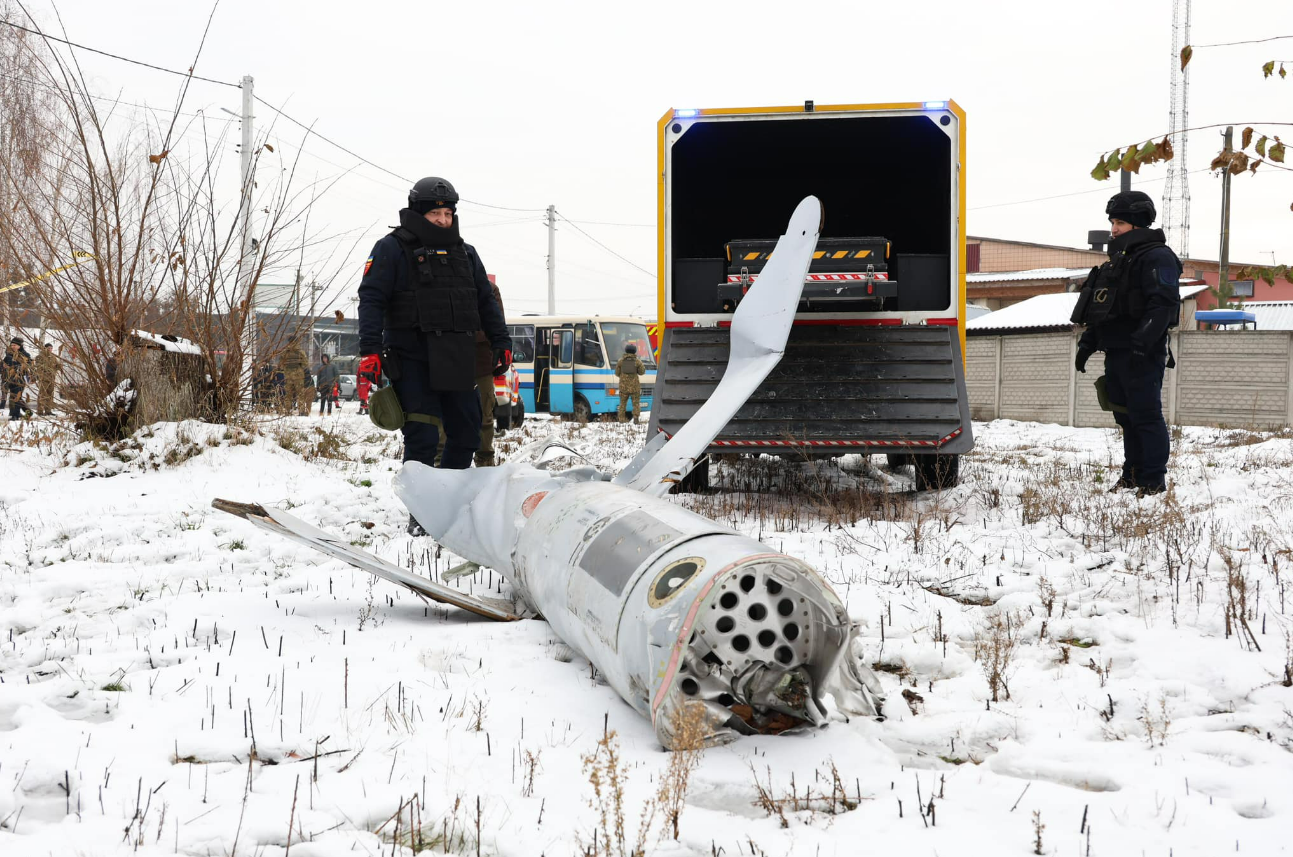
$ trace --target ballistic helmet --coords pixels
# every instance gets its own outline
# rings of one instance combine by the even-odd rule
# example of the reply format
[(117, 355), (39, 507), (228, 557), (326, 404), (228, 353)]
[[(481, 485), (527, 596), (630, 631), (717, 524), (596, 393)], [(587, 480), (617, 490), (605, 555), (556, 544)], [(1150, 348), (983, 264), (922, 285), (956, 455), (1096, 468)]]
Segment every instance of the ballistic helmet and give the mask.
[(423, 214), (436, 208), (446, 208), (456, 212), (456, 207), (460, 197), (450, 182), (440, 177), (433, 176), (420, 179), (409, 192), (408, 201), (408, 207), (419, 214)]
[(635, 355), (637, 352), (637, 344), (630, 342), (624, 346), (626, 354)]
[(1156, 218), (1156, 209), (1153, 201), (1146, 193), (1139, 191), (1124, 191), (1116, 194), (1108, 201), (1106, 208), (1106, 215), (1111, 219), (1116, 218), (1137, 227), (1148, 228)]

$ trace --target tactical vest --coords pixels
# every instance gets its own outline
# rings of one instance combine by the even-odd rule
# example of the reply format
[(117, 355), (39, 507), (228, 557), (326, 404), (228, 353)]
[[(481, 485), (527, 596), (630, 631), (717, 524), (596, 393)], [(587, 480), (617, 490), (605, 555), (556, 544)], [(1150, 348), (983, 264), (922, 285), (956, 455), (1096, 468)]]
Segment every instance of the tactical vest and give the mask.
[(474, 332), (481, 328), (477, 292), (470, 260), (463, 245), (459, 244), (446, 248), (430, 248), (421, 246), (412, 232), (401, 227), (393, 231), (404, 253), (409, 270), (408, 289), (394, 291), (386, 316), (387, 329), (417, 328), (424, 332), (441, 331)]
[(1120, 319), (1138, 320), (1145, 313), (1145, 295), (1134, 279), (1139, 269), (1138, 258), (1147, 250), (1165, 246), (1162, 242), (1148, 241), (1135, 245), (1099, 266), (1093, 268), (1082, 288), (1070, 321), (1075, 324), (1094, 326)]
[(469, 256), (461, 243), (444, 248), (423, 247), (412, 231), (400, 226), (392, 232), (399, 242), (409, 268), (408, 287), (396, 290), (392, 295), (385, 319), (387, 330), (416, 328), (425, 337), (431, 378), (431, 388), (437, 390), (469, 390), (475, 387), (474, 358), (474, 335), (481, 327), (478, 305), (478, 295)]

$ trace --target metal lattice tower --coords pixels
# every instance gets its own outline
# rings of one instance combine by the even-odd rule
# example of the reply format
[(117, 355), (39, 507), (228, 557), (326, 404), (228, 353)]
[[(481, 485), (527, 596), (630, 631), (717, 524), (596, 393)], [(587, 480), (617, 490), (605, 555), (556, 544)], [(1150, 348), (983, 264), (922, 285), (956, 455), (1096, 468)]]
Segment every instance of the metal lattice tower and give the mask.
[(1162, 224), (1168, 244), (1183, 258), (1189, 255), (1190, 209), (1191, 198), (1188, 183), (1188, 147), (1186, 130), (1189, 126), (1188, 102), (1189, 98), (1188, 67), (1182, 71), (1180, 63), (1180, 51), (1190, 43), (1192, 0), (1173, 0), (1169, 125), (1169, 134), (1174, 151), (1174, 158), (1168, 162), (1168, 172), (1161, 205), (1163, 211)]

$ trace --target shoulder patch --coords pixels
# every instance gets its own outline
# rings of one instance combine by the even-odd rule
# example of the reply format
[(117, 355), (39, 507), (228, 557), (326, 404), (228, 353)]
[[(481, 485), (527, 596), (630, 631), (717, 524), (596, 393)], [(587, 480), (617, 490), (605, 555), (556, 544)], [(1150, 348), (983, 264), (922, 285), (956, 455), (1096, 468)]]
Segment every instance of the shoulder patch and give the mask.
[(1179, 285), (1179, 274), (1177, 270), (1174, 266), (1164, 266), (1156, 267), (1156, 272), (1159, 283), (1164, 286), (1175, 286)]
[(373, 257), (371, 254), (367, 259), (364, 268), (363, 274), (366, 276), (371, 268), (373, 263)]

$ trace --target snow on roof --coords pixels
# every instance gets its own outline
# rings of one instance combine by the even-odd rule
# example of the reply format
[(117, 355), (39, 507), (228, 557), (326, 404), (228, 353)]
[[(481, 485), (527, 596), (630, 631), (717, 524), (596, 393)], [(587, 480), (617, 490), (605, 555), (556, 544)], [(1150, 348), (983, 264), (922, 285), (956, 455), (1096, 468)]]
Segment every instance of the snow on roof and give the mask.
[(1246, 301), (1242, 303), (1242, 310), (1255, 314), (1256, 319), (1256, 330), (1293, 330), (1293, 301)]
[[(1180, 296), (1182, 300), (1190, 298), (1204, 291), (1209, 287), (1205, 284), (1198, 284), (1194, 285), (1180, 285)], [(1182, 277), (1180, 281), (1182, 283), (1190, 282), (1197, 283), (1193, 278)]]
[(1021, 271), (999, 272), (979, 272), (967, 274), (966, 279), (968, 283), (984, 283), (1010, 281), (1041, 280), (1052, 279), (1070, 279), (1085, 278), (1090, 272), (1090, 268), (1044, 268)]
[[(1070, 318), (1078, 296), (1077, 292), (1039, 295), (967, 321), (966, 326), (967, 331), (984, 331), (993, 330), (1067, 328), (1071, 326)], [(1207, 286), (1182, 286), (1179, 291), (1183, 300), (1203, 290)], [(1293, 311), (1289, 316), (1293, 322)], [(1252, 304), (1245, 304), (1246, 309)]]
[(135, 330), (131, 333), (140, 340), (168, 351), (190, 354), (202, 354), (201, 349), (190, 341), (171, 335), (159, 335), (139, 330)]
[(1068, 326), (1078, 295), (1075, 291), (1055, 294), (1039, 295), (968, 321), (966, 325), (966, 330), (996, 330), (1026, 328), (1044, 328)]

